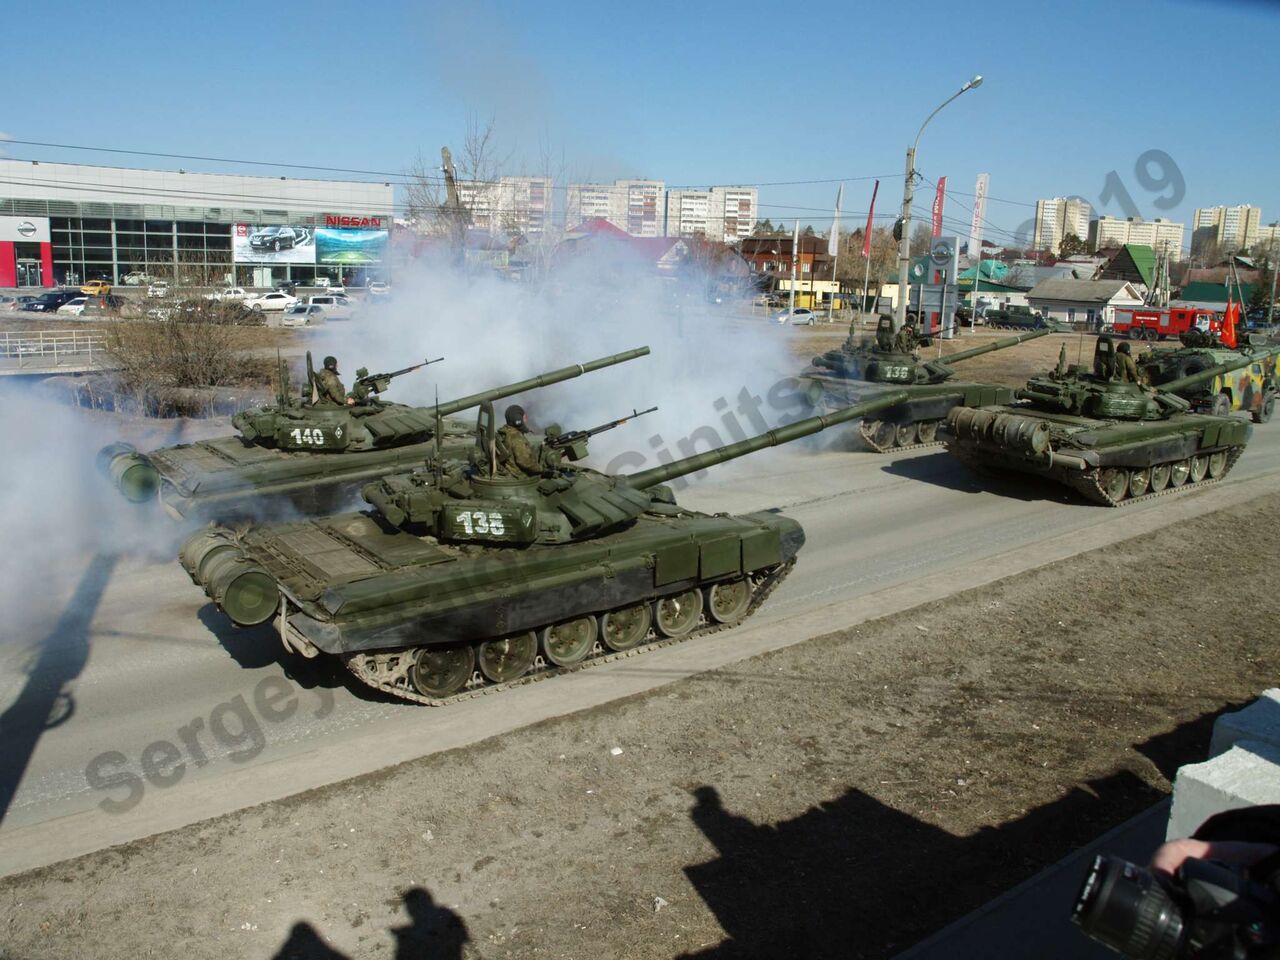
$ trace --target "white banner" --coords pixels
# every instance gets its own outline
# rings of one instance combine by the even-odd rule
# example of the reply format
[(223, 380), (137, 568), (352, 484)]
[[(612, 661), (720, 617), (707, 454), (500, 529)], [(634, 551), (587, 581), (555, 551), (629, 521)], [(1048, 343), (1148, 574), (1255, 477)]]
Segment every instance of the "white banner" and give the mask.
[(843, 184), (841, 184), (838, 190), (835, 206), (834, 215), (831, 229), (828, 240), (828, 255), (837, 257), (838, 251), (841, 212), (843, 189)]
[(975, 190), (975, 198), (968, 250), (970, 258), (976, 262), (976, 258), (980, 257), (985, 214), (985, 209), (989, 180), (989, 174), (983, 173), (978, 175)]

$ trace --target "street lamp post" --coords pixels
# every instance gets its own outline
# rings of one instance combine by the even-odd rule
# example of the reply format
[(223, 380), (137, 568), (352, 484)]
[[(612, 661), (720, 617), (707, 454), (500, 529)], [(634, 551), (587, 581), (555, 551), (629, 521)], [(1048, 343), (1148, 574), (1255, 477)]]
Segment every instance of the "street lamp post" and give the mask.
[(908, 275), (910, 264), (910, 225), (916, 150), (925, 126), (945, 107), (965, 92), (981, 85), (984, 77), (977, 75), (967, 82), (954, 94), (932, 111), (921, 125), (912, 146), (907, 149), (903, 202), (901, 214), (901, 236), (899, 242), (898, 301), (895, 313), (894, 330), (900, 329), (905, 324), (907, 299), (903, 291), (908, 289)]

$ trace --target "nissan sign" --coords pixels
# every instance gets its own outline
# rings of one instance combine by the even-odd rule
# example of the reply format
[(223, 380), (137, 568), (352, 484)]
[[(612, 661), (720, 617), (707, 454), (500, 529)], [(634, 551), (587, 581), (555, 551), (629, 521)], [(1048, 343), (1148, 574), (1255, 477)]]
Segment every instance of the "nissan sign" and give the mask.
[(51, 241), (50, 224), (49, 218), (35, 217), (0, 216), (0, 242), (22, 242), (47, 243)]

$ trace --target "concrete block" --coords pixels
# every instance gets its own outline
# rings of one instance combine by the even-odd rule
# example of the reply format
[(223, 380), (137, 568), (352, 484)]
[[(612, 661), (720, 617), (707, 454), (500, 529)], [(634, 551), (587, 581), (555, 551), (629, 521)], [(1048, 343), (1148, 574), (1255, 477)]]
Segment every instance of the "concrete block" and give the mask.
[(1247, 740), (1238, 742), (1224, 753), (1205, 762), (1181, 767), (1176, 776), (1166, 839), (1187, 838), (1209, 817), (1222, 811), (1260, 804), (1280, 803), (1280, 744)]
[(1211, 758), (1227, 752), (1237, 743), (1244, 740), (1280, 745), (1280, 689), (1273, 688), (1266, 691), (1253, 703), (1239, 711), (1221, 716), (1215, 721), (1209, 752)]

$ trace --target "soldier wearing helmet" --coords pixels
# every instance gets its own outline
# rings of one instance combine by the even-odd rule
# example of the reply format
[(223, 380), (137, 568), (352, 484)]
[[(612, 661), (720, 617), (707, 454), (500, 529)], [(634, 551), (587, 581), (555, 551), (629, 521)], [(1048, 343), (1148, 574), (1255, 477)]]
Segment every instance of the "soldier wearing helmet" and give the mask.
[(499, 472), (507, 477), (520, 478), (539, 476), (542, 472), (539, 461), (527, 436), (529, 431), (526, 413), (520, 405), (512, 404), (505, 411), (505, 423), (497, 432), (495, 439), (495, 453)]
[(349, 398), (339, 376), (337, 360), (334, 356), (325, 356), (323, 363), (323, 369), (315, 376), (315, 382), (318, 401), (342, 405), (351, 405), (355, 402), (353, 398)]
[(1138, 383), (1139, 379), (1136, 363), (1132, 358), (1130, 344), (1125, 340), (1118, 345), (1116, 357), (1116, 376), (1121, 382)]

